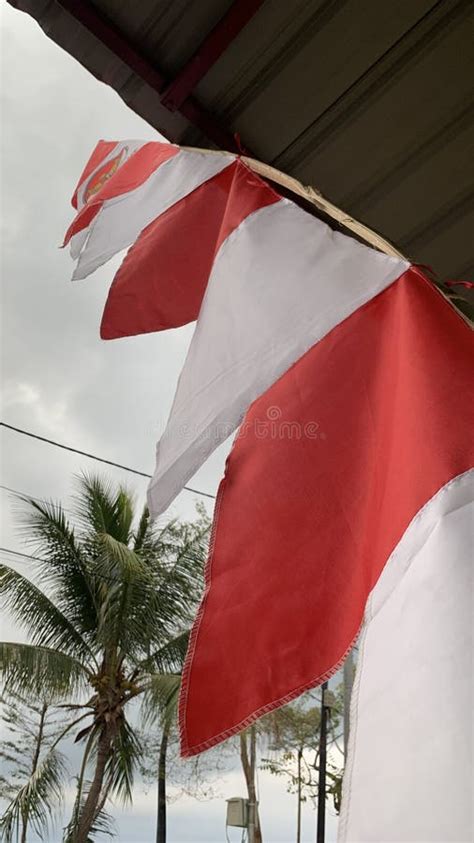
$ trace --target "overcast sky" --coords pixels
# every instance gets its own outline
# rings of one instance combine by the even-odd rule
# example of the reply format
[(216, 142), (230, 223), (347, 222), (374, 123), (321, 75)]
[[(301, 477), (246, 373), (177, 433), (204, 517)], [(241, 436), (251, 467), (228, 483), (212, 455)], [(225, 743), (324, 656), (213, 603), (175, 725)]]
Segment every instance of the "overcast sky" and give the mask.
[[(70, 283), (73, 266), (67, 251), (57, 248), (74, 213), (69, 200), (81, 171), (98, 139), (160, 139), (156, 131), (128, 109), (114, 91), (99, 82), (48, 39), (33, 20), (3, 3), (2, 12), (1, 142), (2, 146), (2, 419), (6, 422), (149, 473), (153, 472), (155, 443), (165, 423), (193, 327), (108, 342), (99, 340), (99, 326), (104, 302), (116, 264), (110, 264), (85, 281)], [(72, 475), (82, 470), (101, 470), (97, 464), (1, 428), (1, 484), (35, 496), (66, 500), (73, 490)], [(246, 793), (238, 763), (218, 784), (220, 796), (209, 802), (197, 802), (186, 797), (169, 806), (170, 843), (217, 843), (225, 840), (225, 798)], [(260, 771), (261, 806), (265, 843), (290, 843), (294, 842), (295, 800), (285, 792), (285, 783)], [(143, 843), (154, 839), (155, 794), (138, 787), (133, 810), (115, 811), (121, 843)], [(195, 476), (191, 485), (215, 494), (229, 446), (223, 446)], [(17, 531), (8, 494), (1, 489), (2, 517), (2, 545), (15, 550), (24, 549)], [(143, 499), (147, 481), (109, 468), (106, 474), (126, 483)], [(193, 495), (183, 492), (169, 513), (191, 519), (194, 509)], [(314, 841), (314, 815), (309, 805), (304, 808), (304, 841)], [(4, 639), (19, 638), (20, 632), (4, 617), (1, 634)], [(335, 840), (336, 819), (329, 817), (328, 843)], [(236, 829), (230, 840), (241, 839)]]

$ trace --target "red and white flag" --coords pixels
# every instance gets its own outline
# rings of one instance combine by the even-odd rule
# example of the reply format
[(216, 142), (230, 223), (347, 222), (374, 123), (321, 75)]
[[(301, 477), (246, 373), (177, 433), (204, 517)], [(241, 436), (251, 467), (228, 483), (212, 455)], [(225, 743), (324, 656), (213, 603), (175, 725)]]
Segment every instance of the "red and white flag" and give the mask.
[(73, 196), (72, 203), (79, 211), (66, 234), (64, 245), (71, 243), (71, 255), (78, 262), (72, 280), (84, 279), (116, 254), (134, 243), (144, 228), (202, 184), (227, 166), (234, 158), (230, 155), (217, 156), (203, 152), (183, 151), (174, 145), (151, 142), (146, 143), (132, 140), (118, 143), (100, 141), (85, 169)]
[(112, 285), (102, 321), (102, 336), (109, 338), (174, 327), (197, 318), (197, 325), (181, 375), (168, 425), (157, 449), (157, 468), (148, 494), (152, 511), (162, 512), (215, 447), (243, 422), (229, 457), (217, 500), (205, 595), (192, 634), (182, 685), (180, 717), (183, 754), (192, 756), (244, 728), (257, 717), (327, 679), (338, 668), (361, 629), (361, 647), (352, 705), (351, 734), (340, 827), (340, 841), (468, 841), (472, 833), (472, 580), (474, 416), (470, 392), (474, 343), (470, 328), (419, 270), (337, 233), (278, 194), (235, 157), (185, 151), (168, 145), (146, 144), (126, 154), (118, 146), (103, 146), (76, 191), (85, 203), (70, 230), (81, 237), (77, 277), (83, 277), (117, 251), (133, 243)]

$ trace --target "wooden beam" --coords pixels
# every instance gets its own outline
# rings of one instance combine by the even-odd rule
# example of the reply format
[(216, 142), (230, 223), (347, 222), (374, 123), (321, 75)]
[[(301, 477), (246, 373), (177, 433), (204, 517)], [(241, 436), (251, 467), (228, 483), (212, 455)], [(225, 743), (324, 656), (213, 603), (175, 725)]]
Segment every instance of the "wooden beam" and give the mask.
[[(254, 172), (262, 177), (279, 185), (310, 203), (317, 209), (357, 236), (361, 240), (376, 249), (386, 254), (407, 260), (405, 256), (392, 244), (376, 232), (353, 218), (328, 200), (318, 191), (313, 187), (305, 186), (296, 179), (284, 173), (269, 165), (250, 157), (242, 156), (242, 161)], [(218, 155), (224, 154), (219, 150), (211, 150), (195, 149), (191, 147), (182, 147), (209, 154)]]
[(265, 0), (235, 0), (230, 8), (217, 24), (205, 38), (192, 57), (168, 86), (161, 98), (162, 104), (172, 111), (180, 108), (191, 92), (258, 10)]
[[(55, 0), (59, 6), (83, 26), (151, 88), (160, 96), (160, 104), (164, 105), (161, 101), (161, 96), (168, 86), (168, 81), (158, 68), (139, 52), (120, 30), (98, 12), (92, 5), (84, 0)], [(239, 153), (238, 145), (233, 135), (209, 112), (193, 97), (188, 97), (178, 110), (194, 125), (204, 132), (210, 141), (222, 149), (226, 149)]]

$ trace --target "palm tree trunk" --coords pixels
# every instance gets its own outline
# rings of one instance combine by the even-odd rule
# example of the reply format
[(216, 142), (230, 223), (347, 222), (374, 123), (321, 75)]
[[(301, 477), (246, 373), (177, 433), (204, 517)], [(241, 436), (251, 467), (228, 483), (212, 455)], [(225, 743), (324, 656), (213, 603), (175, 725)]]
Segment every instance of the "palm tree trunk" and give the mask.
[[(240, 733), (240, 753), (242, 766), (247, 786), (249, 805), (249, 843), (262, 843), (262, 836), (258, 806), (257, 799), (255, 779), (256, 769), (256, 732), (254, 724), (250, 728), (248, 733), (244, 732)], [(249, 748), (247, 744), (247, 733), (249, 738)]]
[(157, 805), (157, 816), (156, 843), (166, 843), (166, 822), (167, 818), (166, 813), (166, 761), (168, 742), (171, 722), (165, 721), (163, 726), (163, 730), (160, 745), (158, 762)]
[[(39, 760), (43, 738), (46, 715), (48, 707), (47, 703), (44, 703), (41, 709), (37, 735), (31, 770), (32, 777), (36, 772)], [(21, 832), (20, 843), (26, 843), (29, 818), (29, 805), (27, 805), (22, 815), (22, 828)]]
[(106, 765), (110, 755), (112, 735), (110, 725), (104, 725), (98, 744), (95, 771), (91, 786), (78, 819), (77, 828), (74, 837), (74, 843), (87, 843), (90, 831), (97, 814), (97, 810), (102, 790), (104, 776)]

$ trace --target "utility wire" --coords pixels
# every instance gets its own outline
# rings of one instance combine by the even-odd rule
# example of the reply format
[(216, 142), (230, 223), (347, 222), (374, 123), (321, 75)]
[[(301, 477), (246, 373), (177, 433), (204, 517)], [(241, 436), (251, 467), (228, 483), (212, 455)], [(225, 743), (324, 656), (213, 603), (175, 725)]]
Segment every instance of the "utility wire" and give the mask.
[(0, 547), (0, 552), (32, 560), (33, 561), (44, 562), (48, 560), (25, 553), (17, 551), (3, 547)]
[[(55, 504), (55, 502), (50, 500), (22, 492), (18, 490), (8, 486), (0, 484), (0, 489), (10, 493), (24, 500), (32, 500), (38, 503), (43, 504), (48, 504), (52, 503)], [(59, 505), (64, 512), (74, 515), (71, 509), (64, 506), (60, 503)]]
[(21, 492), (18, 490), (8, 486), (0, 484), (0, 489), (16, 495), (23, 498), (27, 498), (39, 502), (44, 502), (44, 500), (36, 496), (35, 496)]
[[(98, 456), (67, 445), (58, 442), (39, 435), (11, 425), (4, 422), (0, 422), (0, 426), (20, 434), (62, 449), (85, 457), (120, 469), (151, 480), (152, 475), (146, 473), (141, 471)], [(213, 494), (207, 493), (189, 486), (184, 486), (183, 490), (212, 499), (217, 497)]]

